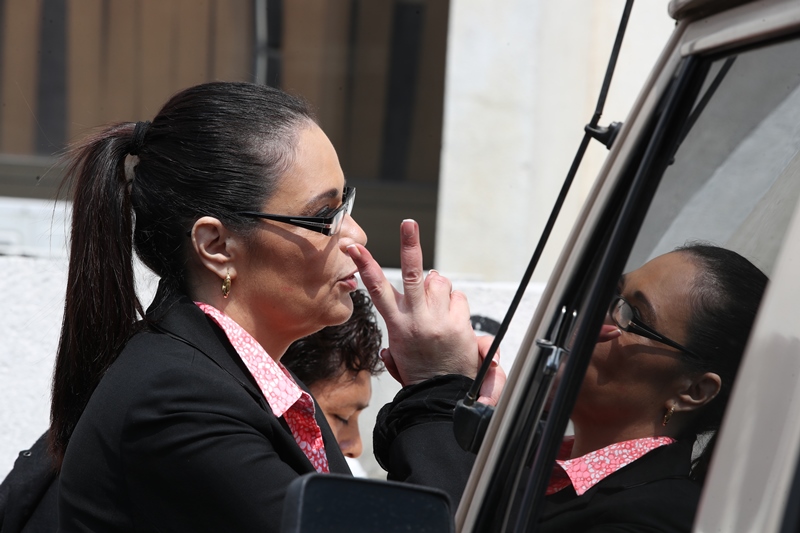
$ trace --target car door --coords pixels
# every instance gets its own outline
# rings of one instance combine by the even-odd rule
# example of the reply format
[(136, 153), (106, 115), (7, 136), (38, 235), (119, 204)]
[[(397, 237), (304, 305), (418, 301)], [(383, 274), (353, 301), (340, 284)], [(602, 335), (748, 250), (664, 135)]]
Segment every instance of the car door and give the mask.
[[(788, 280), (796, 256), (793, 218), (800, 189), (800, 5), (795, 2), (757, 2), (730, 9), (708, 7), (715, 2), (675, 2), (671, 12), (682, 19), (620, 133), (543, 296), (486, 437), (457, 514), (459, 531), (534, 531), (549, 474), (609, 302), (620, 274), (689, 241), (705, 241), (736, 250), (773, 277), (734, 392), (697, 520), (697, 530), (710, 531), (726, 519), (740, 531), (778, 531), (753, 524), (769, 511), (782, 518), (800, 443), (800, 425), (786, 422), (791, 416), (798, 379), (794, 361), (800, 360), (795, 317), (800, 316), (796, 281)], [(730, 518), (749, 501), (750, 519)], [(757, 425), (753, 423), (771, 403), (775, 414)], [(762, 366), (765, 352), (773, 354), (768, 372)], [(768, 387), (765, 375), (779, 380), (781, 387)], [(748, 464), (746, 452), (763, 458), (760, 462)], [(747, 402), (755, 394), (763, 397), (756, 407)], [(779, 477), (780, 463), (789, 472)], [(792, 372), (779, 374), (788, 365)]]

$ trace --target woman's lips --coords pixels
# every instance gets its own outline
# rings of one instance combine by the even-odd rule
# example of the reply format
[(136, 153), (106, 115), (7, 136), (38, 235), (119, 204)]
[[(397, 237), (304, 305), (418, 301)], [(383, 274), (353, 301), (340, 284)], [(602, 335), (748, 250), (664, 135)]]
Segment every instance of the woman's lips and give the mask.
[(350, 292), (357, 290), (358, 286), (358, 282), (355, 276), (355, 272), (339, 280), (339, 282), (344, 284), (348, 286)]
[(621, 332), (619, 328), (615, 325), (603, 324), (597, 342), (607, 342), (617, 338), (621, 336)]

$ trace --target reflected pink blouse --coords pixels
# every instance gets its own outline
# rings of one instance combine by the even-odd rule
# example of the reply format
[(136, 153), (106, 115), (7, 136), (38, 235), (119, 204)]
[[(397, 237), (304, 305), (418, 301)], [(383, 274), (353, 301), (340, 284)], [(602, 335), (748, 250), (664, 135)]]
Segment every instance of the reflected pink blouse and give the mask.
[(616, 443), (577, 458), (569, 459), (574, 442), (573, 437), (566, 437), (562, 444), (547, 488), (546, 495), (550, 495), (572, 485), (578, 497), (583, 494), (603, 479), (655, 449), (676, 442), (670, 437), (649, 437)]

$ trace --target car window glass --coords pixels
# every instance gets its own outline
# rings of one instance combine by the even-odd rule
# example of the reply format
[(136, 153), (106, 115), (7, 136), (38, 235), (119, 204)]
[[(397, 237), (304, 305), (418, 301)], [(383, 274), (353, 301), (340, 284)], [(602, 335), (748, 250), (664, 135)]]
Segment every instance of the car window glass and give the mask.
[[(528, 529), (546, 513), (552, 499), (542, 500), (569, 413), (579, 390), (583, 388), (585, 365), (594, 352), (599, 328), (620, 274), (638, 268), (652, 258), (690, 242), (705, 241), (740, 252), (769, 275), (800, 191), (800, 42), (786, 41), (714, 57), (688, 57), (681, 61), (639, 139), (635, 139), (630, 160), (615, 184), (608, 203), (603, 205), (585, 246), (577, 252), (575, 271), (567, 283), (551, 323), (543, 334), (535, 369), (527, 376), (524, 388), (537, 394), (528, 394), (515, 410), (516, 430), (509, 433), (503, 455), (492, 477), (506, 489), (490, 488), (491, 509), (482, 511), (478, 521), (481, 527), (502, 530), (517, 528)], [(547, 341), (552, 341), (563, 356), (553, 389), (545, 390), (546, 363), (556, 352)], [(536, 398), (546, 395), (541, 423)]]
[(706, 241), (735, 250), (752, 261), (769, 275), (800, 190), (800, 41), (795, 40), (745, 52), (731, 58), (721, 58), (713, 62), (698, 97), (701, 102), (727, 61), (730, 67), (675, 153), (673, 164), (665, 172), (626, 266), (626, 271), (636, 268), (652, 258), (692, 241)]
[[(639, 228), (625, 227), (619, 231), (633, 232), (635, 239), (623, 271), (635, 270), (651, 259), (690, 243), (705, 242), (732, 249), (750, 260), (769, 276), (778, 254), (800, 193), (800, 41), (792, 40), (703, 60), (695, 75), (694, 87), (700, 86), (688, 116), (672, 136), (659, 143), (659, 151), (672, 150), (667, 159), (671, 160), (663, 174), (648, 177), (660, 181), (651, 202), (640, 206), (647, 211)], [(578, 304), (579, 313), (589, 310)]]

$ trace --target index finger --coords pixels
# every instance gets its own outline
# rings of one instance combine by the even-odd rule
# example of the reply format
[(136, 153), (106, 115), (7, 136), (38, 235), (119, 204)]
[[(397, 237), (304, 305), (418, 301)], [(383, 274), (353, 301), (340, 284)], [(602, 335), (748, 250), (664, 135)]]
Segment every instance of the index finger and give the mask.
[(425, 295), (423, 265), (423, 258), (419, 235), (419, 227), (416, 221), (407, 218), (401, 222), (401, 250), (400, 254), (401, 268), (404, 292), (409, 305), (413, 308), (425, 303)]
[[(486, 358), (493, 342), (495, 337), (491, 335), (481, 335), (477, 337), (477, 342), (479, 354), (482, 360)], [(500, 356), (499, 347), (493, 355), (494, 367), (499, 363)]]
[(384, 318), (392, 317), (397, 311), (397, 292), (385, 276), (380, 266), (365, 247), (359, 244), (352, 244), (347, 247), (347, 251), (358, 269), (363, 283), (371, 298), (375, 307)]

